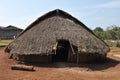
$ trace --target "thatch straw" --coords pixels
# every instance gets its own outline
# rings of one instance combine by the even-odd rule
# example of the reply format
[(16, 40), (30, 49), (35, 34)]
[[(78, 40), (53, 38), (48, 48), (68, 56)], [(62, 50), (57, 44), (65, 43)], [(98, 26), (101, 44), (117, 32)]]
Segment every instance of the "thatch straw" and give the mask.
[(62, 39), (69, 40), (72, 45), (77, 46), (79, 54), (80, 53), (84, 53), (97, 54), (106, 55), (109, 50), (109, 47), (101, 40), (94, 35), (93, 32), (82, 23), (67, 13), (61, 10), (57, 10), (59, 9), (52, 11), (46, 14), (39, 18), (24, 30), (15, 40), (6, 47), (6, 51), (11, 53), (14, 54), (26, 55), (35, 54), (50, 54), (52, 53), (52, 49), (58, 39)]

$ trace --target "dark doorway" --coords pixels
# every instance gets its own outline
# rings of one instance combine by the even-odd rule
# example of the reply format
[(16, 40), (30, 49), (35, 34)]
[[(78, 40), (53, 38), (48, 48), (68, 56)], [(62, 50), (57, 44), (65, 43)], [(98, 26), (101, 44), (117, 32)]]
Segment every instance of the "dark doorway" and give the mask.
[(52, 57), (52, 61), (55, 62), (66, 62), (68, 57), (69, 48), (70, 44), (68, 40), (62, 40), (64, 39), (56, 41), (58, 42), (56, 52), (56, 54), (53, 54)]

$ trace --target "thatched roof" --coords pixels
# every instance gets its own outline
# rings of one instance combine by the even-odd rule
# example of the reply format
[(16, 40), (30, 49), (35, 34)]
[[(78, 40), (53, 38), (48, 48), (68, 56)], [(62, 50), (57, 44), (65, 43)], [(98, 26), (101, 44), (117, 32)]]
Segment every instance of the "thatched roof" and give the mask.
[(15, 40), (6, 47), (6, 51), (10, 52), (10, 53), (23, 55), (38, 54), (51, 54), (52, 49), (58, 39), (62, 39), (69, 40), (70, 44), (78, 47), (78, 51), (81, 53), (99, 54), (106, 55), (109, 50), (109, 47), (101, 40), (94, 35), (92, 31), (88, 28), (81, 22), (67, 13), (61, 10), (57, 9), (56, 10), (49, 12), (46, 14), (40, 17), (25, 29)]

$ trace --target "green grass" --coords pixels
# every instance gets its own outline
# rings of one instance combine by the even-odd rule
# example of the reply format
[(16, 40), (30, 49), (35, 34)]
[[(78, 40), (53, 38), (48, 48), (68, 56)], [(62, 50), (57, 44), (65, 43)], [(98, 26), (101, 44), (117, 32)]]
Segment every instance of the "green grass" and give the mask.
[(12, 40), (0, 40), (0, 46), (5, 46), (9, 44)]

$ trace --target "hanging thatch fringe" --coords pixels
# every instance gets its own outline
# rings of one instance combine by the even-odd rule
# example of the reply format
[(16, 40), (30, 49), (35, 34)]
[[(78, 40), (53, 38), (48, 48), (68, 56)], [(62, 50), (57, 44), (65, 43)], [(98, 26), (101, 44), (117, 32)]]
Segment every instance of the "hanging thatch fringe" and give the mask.
[(53, 50), (56, 51), (58, 43), (57, 41), (53, 47)]
[(57, 46), (58, 46), (58, 42), (56, 42), (52, 49), (55, 54), (56, 54)]

